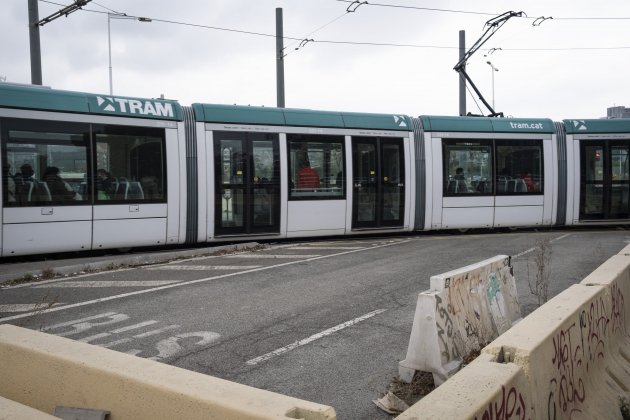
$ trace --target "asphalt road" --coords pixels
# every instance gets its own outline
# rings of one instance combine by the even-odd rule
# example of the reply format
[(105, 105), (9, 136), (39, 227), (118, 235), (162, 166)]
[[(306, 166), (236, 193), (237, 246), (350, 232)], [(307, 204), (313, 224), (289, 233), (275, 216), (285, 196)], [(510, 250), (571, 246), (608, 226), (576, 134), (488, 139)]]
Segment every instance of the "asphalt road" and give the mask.
[(382, 395), (397, 372), (398, 361), (405, 357), (418, 292), (428, 289), (429, 277), (501, 254), (511, 255), (524, 316), (537, 307), (537, 299), (529, 290), (527, 279), (534, 280), (541, 241), (550, 246), (550, 297), (579, 281), (630, 241), (630, 232), (619, 229), (596, 230), (525, 231), (460, 235), (442, 234), (318, 240), (267, 245), (263, 250), (176, 261), (170, 263), (85, 275), (0, 289), (0, 321), (52, 333), (222, 378), (335, 407), (339, 419), (390, 419), (370, 402)]

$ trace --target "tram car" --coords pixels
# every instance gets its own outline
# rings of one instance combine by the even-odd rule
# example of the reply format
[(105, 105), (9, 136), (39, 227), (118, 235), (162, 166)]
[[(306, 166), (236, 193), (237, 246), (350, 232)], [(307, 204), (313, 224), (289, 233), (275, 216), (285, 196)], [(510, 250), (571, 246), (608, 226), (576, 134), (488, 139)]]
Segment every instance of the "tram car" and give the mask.
[(1, 256), (228, 241), (458, 229), (629, 223), (629, 176), (630, 120), (567, 120), (555, 123), (548, 119), (423, 116), (337, 112), (195, 103), (186, 107), (173, 100), (133, 98), (55, 90), (43, 87), (0, 83), (0, 152), (2, 163), (0, 240)]

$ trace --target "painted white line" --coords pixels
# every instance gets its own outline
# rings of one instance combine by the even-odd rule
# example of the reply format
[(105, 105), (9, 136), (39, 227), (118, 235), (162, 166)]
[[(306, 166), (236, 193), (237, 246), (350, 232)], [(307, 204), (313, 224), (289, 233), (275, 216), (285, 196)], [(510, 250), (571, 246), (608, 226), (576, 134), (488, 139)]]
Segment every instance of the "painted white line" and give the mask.
[(534, 247), (532, 248), (530, 248), (520, 253), (513, 256), (511, 257), (513, 258), (517, 258), (527, 254), (534, 251), (536, 248)]
[[(386, 247), (408, 243), (410, 240), (384, 244), (370, 248), (346, 251), (327, 255), (310, 258), (303, 260), (291, 261), (258, 268), (254, 269), (224, 274), (205, 278), (181, 282), (153, 288), (139, 290), (127, 293), (66, 305), (47, 309), (38, 312), (37, 314), (44, 314), (96, 304), (159, 291), (173, 288), (180, 287), (231, 277), (293, 265), (302, 263), (308, 261), (315, 261), (320, 259), (324, 259)], [(0, 324), (7, 322), (32, 316), (32, 313), (28, 313), (0, 318)]]
[(338, 247), (330, 246), (322, 246), (312, 245), (314, 246), (294, 247), (290, 249), (293, 250), (345, 250), (349, 250), (364, 249), (367, 247), (359, 247), (337, 246)]
[(39, 309), (47, 308), (57, 306), (64, 303), (55, 303), (51, 305), (42, 301), (41, 303), (16, 304), (6, 304), (0, 305), (0, 312), (21, 312), (36, 311)]
[(567, 234), (562, 235), (559, 237), (555, 238), (549, 241), (551, 242), (555, 242), (557, 241), (565, 238), (572, 235), (571, 233), (567, 233)]
[(144, 269), (151, 270), (177, 270), (188, 271), (186, 270), (195, 271), (200, 271), (223, 270), (252, 269), (262, 267), (259, 265), (233, 266), (216, 266), (194, 265), (171, 265), (169, 266), (147, 267)]
[(379, 309), (374, 311), (373, 311), (349, 321), (343, 323), (306, 338), (295, 342), (266, 354), (247, 361), (246, 365), (255, 365), (292, 350), (334, 333), (363, 321), (386, 311), (386, 309)]
[[(537, 248), (538, 247), (533, 247), (524, 251), (513, 256), (511, 257), (513, 258), (517, 258), (523, 256), (536, 250)], [(572, 235), (573, 234), (568, 233), (560, 236), (549, 241), (551, 243), (558, 241)]]
[(170, 280), (160, 281), (156, 280), (144, 281), (107, 281), (68, 281), (53, 285), (34, 286), (33, 288), (94, 288), (117, 287), (152, 287), (168, 285), (170, 284), (179, 282), (179, 280)]
[(271, 254), (253, 253), (251, 254), (243, 254), (229, 255), (224, 258), (233, 258), (256, 259), (307, 259), (319, 257), (322, 255), (315, 254), (311, 255), (299, 254)]

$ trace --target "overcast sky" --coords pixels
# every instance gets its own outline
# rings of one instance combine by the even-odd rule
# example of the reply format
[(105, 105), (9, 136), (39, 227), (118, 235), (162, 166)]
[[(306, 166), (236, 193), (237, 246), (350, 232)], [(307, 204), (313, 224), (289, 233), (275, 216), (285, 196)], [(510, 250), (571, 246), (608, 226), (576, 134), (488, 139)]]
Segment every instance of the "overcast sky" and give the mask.
[[(468, 48), (483, 34), (485, 21), (510, 10), (525, 12), (529, 18), (511, 18), (469, 61), (468, 72), (488, 101), (492, 102), (492, 68), (486, 63), (489, 59), (495, 67), (495, 109), (513, 117), (594, 118), (605, 116), (607, 107), (618, 105), (630, 106), (630, 2), (626, 0), (514, 1), (375, 0), (359, 6), (355, 12), (345, 13), (350, 3), (336, 0), (97, 0), (81, 10), (47, 24), (40, 28), (43, 84), (55, 88), (105, 94), (109, 92), (107, 10), (155, 19), (150, 24), (132, 20), (111, 19), (111, 43), (114, 95), (158, 98), (160, 94), (186, 105), (196, 102), (276, 106), (276, 77), (275, 38), (157, 21), (162, 20), (275, 35), (275, 8), (283, 8), (285, 37), (315, 40), (296, 50), (300, 43), (286, 38), (285, 79), (286, 107), (342, 111), (401, 113), (412, 115), (458, 115), (458, 75), (452, 68), (458, 60), (458, 32), (465, 29)], [(27, 0), (4, 0), (0, 20), (1, 51), (0, 76), (9, 82), (31, 83)], [(39, 1), (39, 14), (42, 19), (62, 8), (56, 4)], [(476, 13), (460, 13), (379, 6), (375, 4), (447, 9)], [(470, 93), (467, 97), (467, 111), (481, 113)], [(326, 42), (322, 41), (408, 45), (404, 46), (381, 46)], [(554, 17), (537, 26), (531, 26), (536, 16)], [(72, 4), (70, 0), (53, 0), (62, 5)], [(490, 48), (501, 48), (490, 55)], [(567, 18), (605, 18), (609, 19), (571, 19)]]

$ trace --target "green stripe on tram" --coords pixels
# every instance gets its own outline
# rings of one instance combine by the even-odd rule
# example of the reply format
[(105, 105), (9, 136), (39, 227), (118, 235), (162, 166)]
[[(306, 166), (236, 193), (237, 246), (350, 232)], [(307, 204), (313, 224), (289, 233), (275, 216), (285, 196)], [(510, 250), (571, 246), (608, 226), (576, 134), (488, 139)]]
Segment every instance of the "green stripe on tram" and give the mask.
[(0, 107), (57, 112), (62, 112), (155, 119), (183, 121), (183, 113), (181, 107), (177, 101), (169, 100), (102, 95), (51, 89), (39, 86), (24, 86), (0, 83)]
[(362, 129), (371, 129), (401, 131), (412, 131), (412, 120), (406, 115), (360, 113), (323, 111), (300, 109), (275, 108), (248, 106), (204, 104), (197, 103), (192, 105), (196, 116), (197, 121), (212, 123), (223, 123), (280, 126)]
[(441, 116), (421, 116), (424, 130), (428, 132), (468, 132), (491, 133), (554, 133), (554, 125), (552, 120), (548, 119), (505, 118), (473, 117)]
[(630, 133), (630, 119), (584, 119), (580, 120), (563, 120), (567, 134), (608, 133)]

